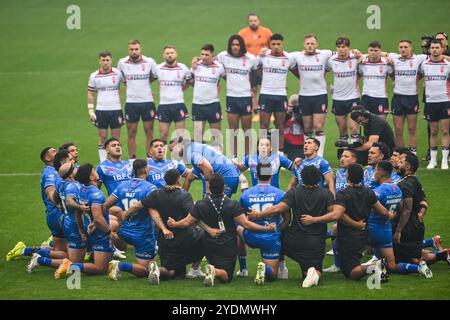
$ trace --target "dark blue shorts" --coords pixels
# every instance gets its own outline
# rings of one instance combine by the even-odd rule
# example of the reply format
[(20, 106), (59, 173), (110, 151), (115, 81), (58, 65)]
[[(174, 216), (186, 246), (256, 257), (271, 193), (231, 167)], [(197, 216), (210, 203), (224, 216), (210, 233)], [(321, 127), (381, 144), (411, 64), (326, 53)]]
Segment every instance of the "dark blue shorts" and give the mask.
[(224, 190), (225, 195), (226, 195), (231, 198), (232, 195), (236, 193), (238, 188), (239, 182), (239, 178), (238, 176), (236, 177), (224, 177), (225, 183), (225, 192)]
[(361, 100), (361, 104), (365, 107), (364, 108), (372, 113), (377, 115), (388, 114), (389, 112), (389, 103), (387, 98), (380, 98), (372, 97), (365, 95), (363, 95)]
[(156, 255), (156, 237), (154, 233), (150, 231), (148, 232), (134, 232), (125, 228), (121, 228), (119, 233), (121, 238), (129, 244), (135, 247), (135, 254), (136, 258), (144, 260), (152, 260)]
[(251, 115), (252, 113), (252, 98), (250, 97), (228, 97), (227, 95), (226, 100), (226, 109), (227, 113), (236, 114), (243, 116)]
[(333, 100), (332, 105), (332, 113), (336, 115), (337, 116), (344, 116), (350, 113), (351, 113), (351, 109), (356, 105), (360, 105), (361, 103), (360, 98), (355, 98), (357, 99), (347, 100)]
[(299, 106), (300, 112), (302, 116), (310, 116), (314, 114), (322, 114), (327, 113), (328, 107), (328, 99), (327, 94), (322, 94), (324, 95), (310, 96), (303, 96), (299, 95), (298, 102), (299, 100)]
[(418, 95), (402, 95), (394, 94), (394, 95), (391, 102), (392, 114), (398, 116), (402, 116), (419, 113), (420, 109), (419, 108), (419, 104)]
[(96, 120), (95, 126), (99, 129), (109, 129), (107, 128), (115, 129), (120, 128), (123, 124), (123, 114), (122, 110), (105, 111), (101, 110), (96, 110), (95, 113), (97, 119)]
[(47, 225), (50, 230), (53, 237), (60, 238), (64, 239), (63, 224), (64, 215), (58, 208), (46, 213), (46, 219)]
[(145, 102), (143, 103), (126, 103), (125, 108), (125, 118), (127, 122), (134, 123), (139, 122), (140, 118), (143, 121), (151, 121), (155, 119), (156, 115), (154, 102)]
[(209, 123), (215, 123), (220, 122), (222, 118), (221, 107), (219, 102), (213, 102), (215, 103), (205, 104), (206, 105), (194, 104), (192, 106), (192, 120), (195, 121), (206, 121)]
[[(109, 236), (91, 237), (88, 236), (88, 244), (93, 252), (114, 252), (113, 247), (111, 242)], [(86, 229), (85, 230), (87, 233)]]
[(68, 245), (69, 248), (74, 249), (83, 249), (87, 248), (87, 240), (83, 241), (81, 237), (81, 235), (78, 228), (77, 222), (67, 215), (64, 220), (63, 229), (65, 238), (66, 238)]
[(183, 103), (176, 103), (178, 104), (173, 104), (159, 105), (157, 113), (157, 119), (161, 122), (165, 123), (178, 122), (185, 120), (188, 116), (188, 111), (186, 105)]
[(260, 94), (259, 101), (260, 111), (262, 112), (273, 113), (278, 112), (285, 113), (287, 108), (287, 96), (275, 95)]
[(244, 240), (245, 240), (246, 244), (252, 248), (260, 248), (261, 258), (269, 260), (275, 260), (279, 259), (280, 254), (281, 250), (281, 242), (279, 234), (270, 233), (265, 233), (251, 232), (244, 228), (243, 236)]
[(424, 113), (424, 117), (427, 121), (436, 122), (441, 120), (448, 119), (450, 118), (450, 101), (445, 102), (431, 103), (426, 103), (425, 106)]

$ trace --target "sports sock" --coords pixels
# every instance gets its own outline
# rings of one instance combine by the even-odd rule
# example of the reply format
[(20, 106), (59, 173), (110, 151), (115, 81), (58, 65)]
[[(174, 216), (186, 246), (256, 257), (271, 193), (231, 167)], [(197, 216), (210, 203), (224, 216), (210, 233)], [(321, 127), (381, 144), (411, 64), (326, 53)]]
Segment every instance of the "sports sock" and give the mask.
[(104, 145), (99, 145), (98, 148), (98, 150), (100, 162), (101, 163), (106, 160), (107, 154), (106, 155), (106, 151), (103, 146)]
[(415, 273), (419, 273), (419, 266), (415, 264), (403, 263), (399, 263), (398, 266), (398, 273), (406, 274)]
[(118, 266), (119, 266), (119, 270), (122, 271), (132, 273), (133, 268), (132, 263), (126, 262), (120, 262)]
[(437, 163), (437, 148), (435, 147), (430, 147), (430, 162), (433, 163)]
[(447, 148), (443, 147), (442, 150), (442, 161), (448, 161), (449, 152), (449, 148)]
[(431, 238), (427, 239), (424, 239), (422, 243), (423, 248), (433, 247), (434, 243), (433, 244), (433, 239)]
[(337, 241), (335, 240), (333, 241), (332, 242), (332, 247), (334, 255), (333, 257), (334, 261), (334, 265), (339, 268), (340, 268), (340, 258), (338, 252), (337, 245)]
[(413, 154), (417, 155), (417, 149), (414, 147), (409, 147), (409, 152), (410, 150)]
[(34, 253), (34, 249), (32, 247), (28, 247), (23, 249), (22, 248), (21, 255), (26, 256), (30, 256)]
[(267, 264), (265, 264), (265, 275), (267, 278), (271, 278), (272, 276), (272, 271), (271, 267)]
[(71, 267), (73, 268), (78, 267), (81, 273), (82, 271), (83, 273), (84, 267), (84, 263), (72, 263)]
[(325, 145), (326, 137), (323, 131), (319, 131), (321, 132), (316, 132), (316, 136), (315, 137), (320, 143), (319, 149), (318, 151), (318, 155), (321, 157), (323, 157), (325, 148)]
[(239, 264), (240, 268), (240, 271), (246, 270), (247, 268), (247, 261), (246, 256), (239, 256), (238, 259)]
[(279, 266), (279, 270), (281, 270), (285, 268), (286, 268), (285, 262), (283, 259), (281, 262), (280, 260)]
[(39, 257), (37, 260), (39, 264), (39, 265), (44, 266), (51, 266), (52, 261), (53, 260), (47, 257)]
[(43, 257), (49, 257), (49, 256), (51, 252), (50, 250), (44, 249), (39, 249), (35, 252), (37, 253)]

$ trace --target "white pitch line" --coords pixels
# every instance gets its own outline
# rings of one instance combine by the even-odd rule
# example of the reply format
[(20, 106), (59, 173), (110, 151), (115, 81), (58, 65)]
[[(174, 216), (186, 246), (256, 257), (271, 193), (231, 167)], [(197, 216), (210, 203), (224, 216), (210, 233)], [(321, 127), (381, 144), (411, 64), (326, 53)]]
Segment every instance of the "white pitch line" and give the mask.
[(42, 174), (40, 173), (0, 173), (0, 177), (5, 177), (22, 176), (38, 176)]

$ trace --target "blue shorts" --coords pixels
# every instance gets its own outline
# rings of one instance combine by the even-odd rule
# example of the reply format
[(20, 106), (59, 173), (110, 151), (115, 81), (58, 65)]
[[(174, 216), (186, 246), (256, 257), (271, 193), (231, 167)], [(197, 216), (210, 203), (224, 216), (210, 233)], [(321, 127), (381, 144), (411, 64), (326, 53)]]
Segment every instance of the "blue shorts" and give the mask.
[(415, 114), (419, 113), (420, 109), (419, 108), (419, 104), (418, 95), (404, 95), (394, 94), (391, 102), (392, 114), (398, 116), (403, 116), (408, 115)]
[(127, 122), (133, 123), (137, 123), (141, 118), (143, 122), (152, 121), (155, 119), (156, 115), (154, 102), (135, 103), (131, 103), (127, 102), (125, 106), (125, 118)]
[(285, 113), (287, 108), (287, 96), (277, 95), (260, 94), (259, 100), (260, 112), (274, 113), (276, 112), (281, 113)]
[(100, 236), (102, 237), (97, 237), (91, 238), (93, 237), (88, 237), (88, 241), (92, 251), (95, 252), (114, 252), (113, 247), (111, 242), (109, 236)]
[(199, 104), (193, 104), (192, 107), (192, 120), (195, 121), (206, 121), (209, 123), (215, 123), (220, 122), (222, 118), (221, 107), (219, 102), (215, 102), (213, 103), (201, 105)]
[(249, 247), (255, 248), (259, 248), (263, 259), (271, 260), (275, 260), (279, 259), (280, 254), (281, 250), (281, 242), (279, 234), (271, 233), (272, 234), (264, 233), (257, 233), (251, 232), (244, 228), (243, 236), (244, 240)]
[(298, 102), (299, 100), (299, 109), (302, 116), (310, 116), (314, 114), (326, 114), (328, 109), (328, 97), (326, 93), (321, 95), (313, 96), (305, 96), (299, 95)]
[(46, 213), (46, 219), (47, 225), (50, 230), (53, 237), (60, 238), (65, 238), (64, 236), (63, 227), (63, 223), (64, 215), (58, 208)]
[(241, 116), (251, 115), (252, 113), (252, 98), (250, 97), (228, 97), (227, 95), (226, 100), (226, 109), (227, 113), (236, 114), (237, 114)]
[(225, 195), (231, 198), (232, 195), (236, 193), (238, 188), (239, 182), (239, 177), (224, 177), (225, 183), (225, 192), (224, 190)]
[(356, 105), (360, 105), (360, 98), (355, 98), (357, 99), (345, 100), (334, 100), (333, 98), (332, 105), (332, 113), (336, 115), (337, 116), (344, 116), (350, 113), (351, 113), (351, 109)]
[(376, 249), (391, 248), (393, 247), (392, 238), (392, 228), (390, 227), (382, 226), (374, 224), (369, 224), (369, 242), (368, 240), (369, 245), (375, 248)]
[(177, 122), (184, 121), (188, 116), (188, 111), (186, 105), (183, 103), (177, 103), (173, 104), (165, 104), (167, 105), (160, 104), (157, 111), (157, 118), (160, 122), (165, 123)]
[(64, 237), (66, 238), (68, 245), (69, 248), (74, 249), (83, 249), (87, 248), (87, 241), (82, 241), (81, 235), (78, 228), (77, 222), (72, 218), (68, 216), (66, 216), (64, 220), (63, 227)]
[(124, 228), (120, 228), (119, 235), (126, 243), (135, 247), (135, 254), (136, 258), (144, 260), (152, 260), (156, 255), (156, 235), (152, 232), (133, 232)]

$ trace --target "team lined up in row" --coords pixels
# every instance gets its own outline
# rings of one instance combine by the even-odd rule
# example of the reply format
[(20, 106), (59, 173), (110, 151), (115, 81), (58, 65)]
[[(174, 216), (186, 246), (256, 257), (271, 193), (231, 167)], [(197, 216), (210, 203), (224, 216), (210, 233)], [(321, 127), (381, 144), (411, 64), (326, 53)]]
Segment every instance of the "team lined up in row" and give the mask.
[[(374, 247), (377, 258), (376, 268), (384, 280), (386, 273), (382, 270), (386, 265), (390, 272), (420, 273), (427, 277), (433, 276), (427, 265), (442, 260), (449, 262), (449, 250), (443, 250), (439, 237), (425, 240), (423, 220), (427, 207), (427, 201), (419, 181), (415, 175), (418, 165), (417, 157), (405, 149), (396, 148), (392, 157), (393, 163), (389, 163), (389, 149), (382, 143), (373, 144), (369, 153), (369, 166), (364, 173), (361, 166), (356, 164), (356, 153), (350, 149), (343, 152), (341, 158), (342, 169), (337, 172), (335, 180), (328, 162), (318, 155), (320, 142), (313, 138), (306, 139), (304, 148), (305, 160), (294, 164), (271, 150), (271, 139), (261, 138), (258, 145), (258, 153), (246, 163), (236, 165), (216, 149), (208, 145), (177, 139), (169, 145), (173, 157), (184, 157), (185, 162), (193, 165), (192, 171), (175, 160), (165, 160), (166, 145), (158, 138), (151, 143), (151, 160), (135, 160), (132, 167), (127, 161), (121, 160), (121, 146), (118, 139), (112, 138), (105, 143), (108, 158), (96, 168), (89, 164), (77, 167), (78, 152), (75, 144), (67, 144), (58, 152), (52, 148), (45, 148), (40, 155), (46, 165), (41, 180), (43, 202), (46, 206), (47, 224), (53, 235), (53, 247), (26, 247), (21, 241), (7, 255), (7, 261), (19, 256), (33, 256), (27, 268), (29, 272), (39, 266), (50, 266), (58, 269), (54, 275), (58, 279), (72, 267), (89, 274), (107, 274), (115, 281), (120, 271), (129, 272), (141, 277), (148, 276), (151, 283), (159, 283), (159, 278), (169, 278), (185, 274), (187, 264), (194, 263), (187, 276), (194, 277), (204, 276), (199, 267), (203, 255), (208, 259), (205, 280), (206, 285), (213, 285), (216, 276), (224, 282), (232, 279), (239, 247), (239, 277), (248, 275), (246, 268), (245, 245), (260, 249), (262, 260), (257, 267), (256, 284), (262, 284), (266, 279), (287, 278), (287, 270), (284, 260), (284, 253), (300, 264), (304, 278), (303, 287), (317, 285), (322, 269), (327, 233), (326, 222), (338, 221), (337, 228), (329, 235), (336, 239), (334, 243), (336, 265), (348, 278), (359, 279), (365, 275), (369, 266), (361, 265), (360, 260), (367, 243)], [(243, 192), (239, 202), (229, 199), (237, 190), (240, 170), (251, 167), (254, 186)], [(117, 249), (125, 249), (127, 244), (135, 247), (137, 263), (110, 261), (114, 245)], [(195, 204), (187, 191), (192, 177), (202, 178), (204, 188), (204, 198)], [(278, 188), (278, 174), (282, 166), (295, 172), (286, 194)], [(87, 249), (93, 252), (93, 263), (83, 263)], [(424, 251), (423, 246), (435, 245), (439, 250), (434, 252)], [(101, 182), (105, 184), (109, 197), (105, 197), (99, 188)], [(161, 267), (155, 263), (157, 243)], [(180, 183), (182, 174), (186, 177), (183, 191)], [(197, 223), (205, 231), (192, 227)], [(329, 188), (323, 188), (325, 180)], [(394, 166), (398, 173), (393, 173)]]

